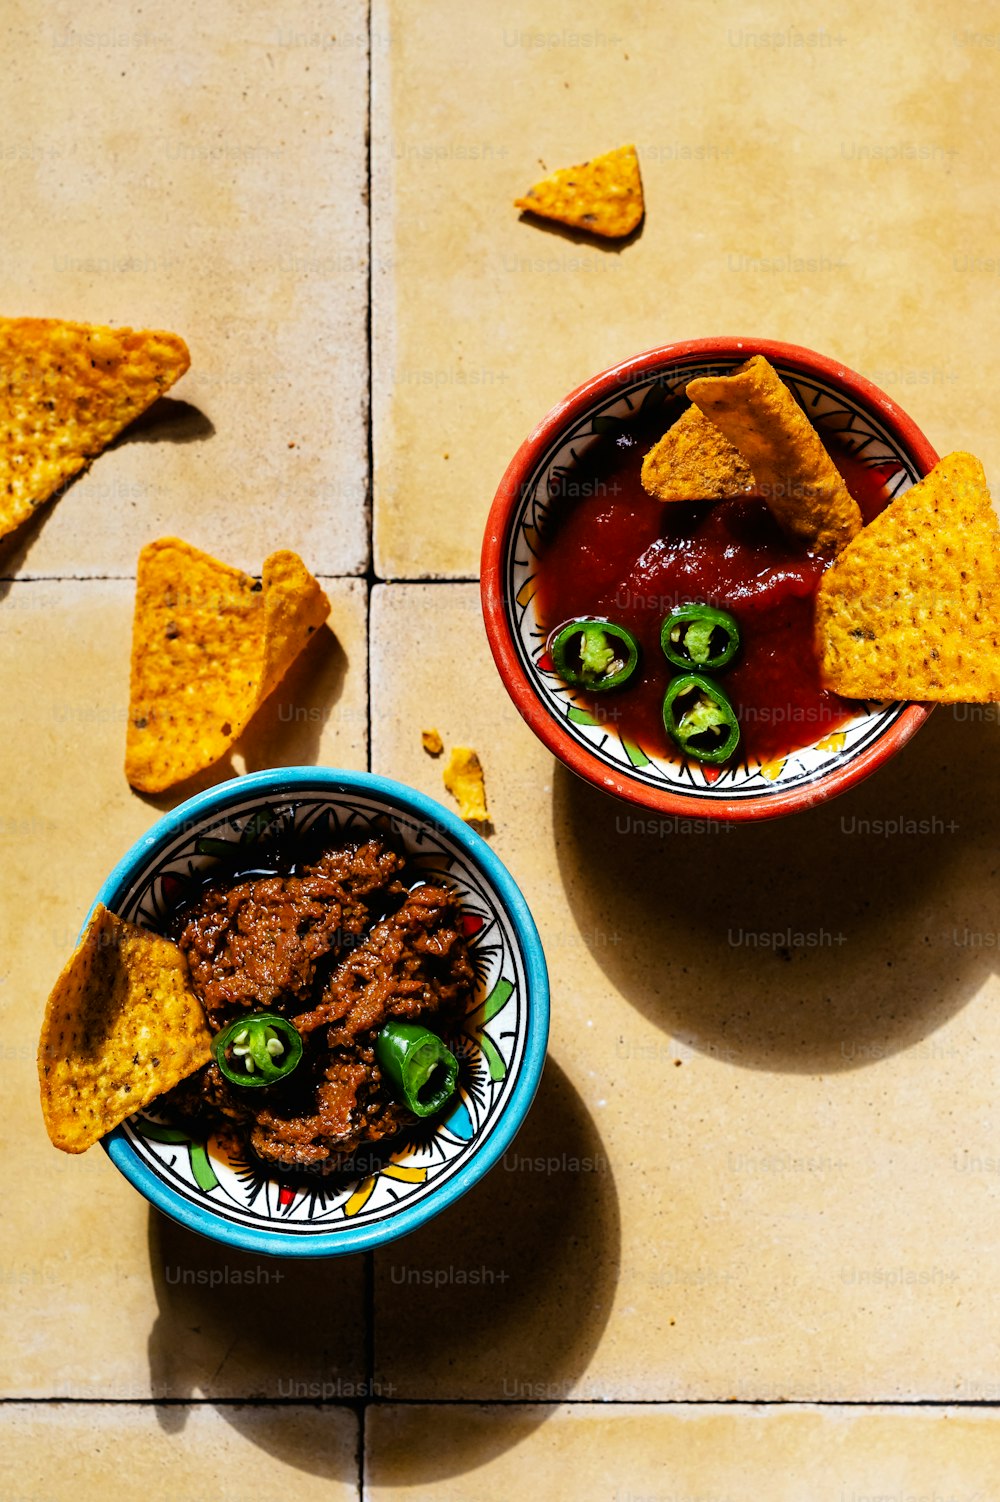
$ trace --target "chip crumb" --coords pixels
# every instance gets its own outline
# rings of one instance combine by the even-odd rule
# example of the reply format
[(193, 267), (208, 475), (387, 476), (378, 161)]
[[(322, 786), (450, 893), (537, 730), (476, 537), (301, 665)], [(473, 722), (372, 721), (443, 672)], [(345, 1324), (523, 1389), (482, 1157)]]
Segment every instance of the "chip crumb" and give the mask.
[(644, 215), (643, 191), (636, 147), (630, 144), (603, 154), (577, 166), (559, 170), (533, 185), (524, 196), (513, 200), (518, 209), (606, 238), (624, 238), (638, 227)]
[(453, 747), (442, 775), (445, 787), (458, 802), (460, 817), (467, 822), (485, 823), (488, 819), (483, 770), (477, 754), (471, 747)]
[(54, 497), (189, 368), (190, 356), (184, 340), (172, 332), (109, 327), (42, 318), (0, 318), (0, 433), (0, 538), (15, 530), (42, 503)]
[(42, 1112), (51, 1142), (65, 1152), (80, 1153), (210, 1060), (212, 1035), (189, 979), (187, 963), (178, 946), (162, 936), (139, 929), (99, 904), (48, 998), (39, 1041), (38, 1068)]
[(846, 697), (864, 700), (904, 700), (949, 703), (980, 703), (1000, 701), (1000, 528), (981, 463), (969, 453), (957, 452), (942, 458), (921, 481), (896, 499), (859, 533), (822, 577), (816, 596), (815, 644), (823, 685)]
[(438, 757), (443, 753), (444, 745), (439, 732), (435, 729), (421, 731), (421, 739), (424, 752), (433, 757)]

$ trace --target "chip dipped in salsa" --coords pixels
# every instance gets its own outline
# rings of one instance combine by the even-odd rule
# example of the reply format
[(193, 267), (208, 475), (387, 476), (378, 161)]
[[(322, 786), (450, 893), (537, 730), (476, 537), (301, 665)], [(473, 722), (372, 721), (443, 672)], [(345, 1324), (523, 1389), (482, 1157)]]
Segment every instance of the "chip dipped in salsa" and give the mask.
[[(569, 683), (574, 700), (597, 720), (653, 756), (678, 761), (684, 753), (664, 724), (664, 697), (682, 669), (668, 660), (660, 640), (665, 621), (681, 607), (696, 603), (721, 608), (737, 621), (741, 646), (708, 688), (730, 704), (741, 730), (733, 760), (766, 764), (835, 732), (856, 713), (857, 704), (822, 687), (814, 645), (815, 595), (832, 558), (816, 554), (784, 532), (758, 492), (719, 500), (664, 503), (645, 490), (640, 477), (644, 456), (689, 405), (654, 388), (654, 398), (628, 419), (601, 419), (601, 435), (573, 464), (553, 477), (537, 568), (535, 610), (550, 649), (541, 663)], [(575, 672), (566, 673), (566, 626), (589, 619), (609, 621), (632, 636), (640, 649), (635, 671), (606, 690), (579, 669), (584, 657), (599, 665), (601, 640), (577, 638)], [(889, 502), (882, 469), (866, 465), (825, 434), (820, 435), (867, 525)], [(617, 646), (608, 671), (624, 660)], [(722, 724), (715, 734), (724, 744)]]

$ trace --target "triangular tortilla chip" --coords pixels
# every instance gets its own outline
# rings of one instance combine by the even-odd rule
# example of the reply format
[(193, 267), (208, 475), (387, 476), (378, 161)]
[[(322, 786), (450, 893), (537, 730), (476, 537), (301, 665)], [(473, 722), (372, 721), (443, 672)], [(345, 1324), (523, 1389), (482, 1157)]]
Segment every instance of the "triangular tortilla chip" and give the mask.
[(758, 354), (728, 375), (696, 378), (686, 386), (687, 395), (740, 452), (755, 476), (756, 487), (781, 527), (815, 552), (837, 554), (862, 528), (861, 513), (813, 426), (769, 362)]
[(626, 145), (577, 166), (560, 170), (532, 186), (525, 195), (514, 200), (516, 208), (607, 238), (621, 238), (631, 233), (642, 220), (644, 212), (643, 192), (636, 149), (633, 145)]
[(642, 484), (648, 493), (663, 501), (718, 500), (753, 491), (754, 478), (749, 466), (739, 452), (696, 406), (690, 406), (644, 457), (641, 474)]
[(147, 545), (139, 556), (133, 633), (130, 697), (125, 766), (129, 782), (143, 792), (159, 792), (212, 765), (232, 747), (264, 699), (272, 692), (330, 610), (329, 600), (297, 555), (283, 550), (266, 559), (260, 581), (175, 538), (164, 538)]
[(1000, 699), (1000, 529), (980, 462), (960, 451), (943, 458), (925, 478), (893, 502), (850, 543), (821, 579), (816, 601), (816, 650), (824, 683), (840, 695), (859, 699), (952, 702), (988, 702)]
[(184, 340), (173, 333), (98, 326), (38, 318), (0, 318), (0, 513), (0, 538), (12, 531), (80, 471), (187, 370), (191, 361)]
[(212, 1034), (189, 980), (186, 960), (178, 947), (166, 939), (128, 924), (99, 904), (48, 1000), (37, 1054), (42, 1110), (53, 1145), (72, 1153), (82, 1152), (136, 1111), (143, 1108), (210, 1060)]

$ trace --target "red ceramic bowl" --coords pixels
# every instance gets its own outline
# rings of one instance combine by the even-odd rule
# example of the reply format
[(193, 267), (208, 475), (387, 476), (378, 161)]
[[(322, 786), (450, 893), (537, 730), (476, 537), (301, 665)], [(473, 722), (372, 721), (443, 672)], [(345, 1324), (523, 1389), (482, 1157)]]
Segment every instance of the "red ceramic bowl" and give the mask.
[(488, 520), (482, 553), (481, 588), (486, 630), (500, 675), (519, 712), (547, 747), (574, 772), (601, 789), (662, 815), (703, 819), (748, 820), (775, 817), (808, 808), (854, 786), (897, 752), (927, 718), (929, 706), (914, 704), (865, 704), (842, 729), (774, 762), (746, 760), (718, 769), (690, 760), (661, 759), (626, 741), (606, 724), (598, 724), (574, 701), (574, 693), (553, 673), (533, 604), (540, 528), (556, 478), (599, 436), (594, 419), (629, 417), (655, 382), (679, 394), (694, 376), (725, 373), (755, 354), (763, 354), (795, 393), (820, 431), (831, 432), (863, 462), (878, 468), (892, 495), (902, 493), (933, 467), (939, 456), (914, 422), (871, 382), (835, 361), (798, 346), (757, 339), (717, 338), (674, 343), (635, 356), (587, 381), (552, 409), (518, 449), (501, 481)]

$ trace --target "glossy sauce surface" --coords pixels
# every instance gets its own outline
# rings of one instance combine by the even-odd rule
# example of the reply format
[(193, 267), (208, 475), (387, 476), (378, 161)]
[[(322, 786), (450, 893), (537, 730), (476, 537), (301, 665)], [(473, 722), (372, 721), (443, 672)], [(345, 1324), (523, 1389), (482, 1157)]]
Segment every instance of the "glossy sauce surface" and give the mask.
[[(784, 535), (761, 499), (751, 496), (717, 502), (662, 503), (645, 492), (639, 479), (643, 457), (684, 408), (676, 403), (613, 426), (550, 488), (550, 508), (539, 565), (535, 611), (547, 635), (572, 618), (600, 616), (627, 626), (641, 644), (640, 666), (629, 687), (603, 694), (575, 693), (575, 699), (600, 721), (653, 755), (676, 758), (679, 753), (662, 726), (662, 702), (672, 671), (659, 646), (662, 620), (677, 606), (698, 600), (730, 610), (740, 625), (743, 647), (735, 663), (718, 677), (739, 715), (742, 738), (737, 757), (769, 762), (833, 732), (850, 718), (856, 706), (821, 687), (813, 643), (814, 600), (820, 578), (830, 560), (812, 556)], [(888, 503), (883, 473), (864, 464), (822, 436), (867, 524)]]

